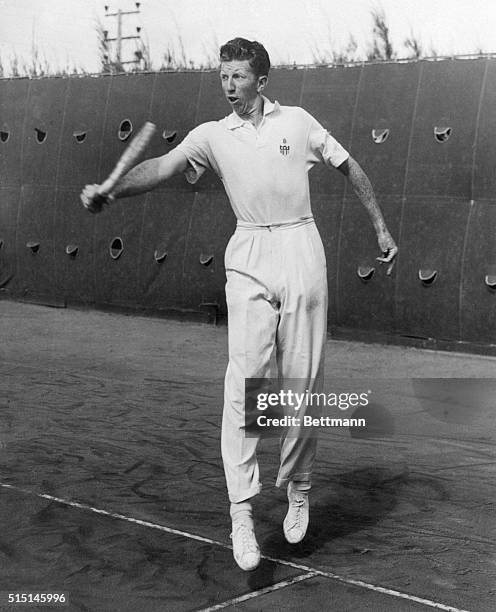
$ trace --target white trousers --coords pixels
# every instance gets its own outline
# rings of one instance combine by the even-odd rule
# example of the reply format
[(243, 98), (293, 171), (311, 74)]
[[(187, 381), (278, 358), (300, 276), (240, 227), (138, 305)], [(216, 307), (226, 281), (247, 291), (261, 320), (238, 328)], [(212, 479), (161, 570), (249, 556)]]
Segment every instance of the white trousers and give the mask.
[[(229, 498), (234, 503), (248, 499), (260, 492), (259, 469), (256, 456), (257, 438), (245, 435), (245, 378), (269, 378), (271, 357), (275, 348), (279, 380), (300, 379), (302, 389), (292, 389), (296, 392), (322, 392), (324, 351), (327, 323), (327, 275), (324, 247), (312, 217), (279, 225), (261, 226), (240, 222), (226, 249), (225, 262), (227, 280), (226, 291), (228, 317), (229, 364), (226, 372), (221, 447)], [(294, 427), (280, 439), (280, 463), (276, 486), (284, 486), (290, 480), (310, 481), (317, 443), (315, 429), (303, 426), (297, 432)]]

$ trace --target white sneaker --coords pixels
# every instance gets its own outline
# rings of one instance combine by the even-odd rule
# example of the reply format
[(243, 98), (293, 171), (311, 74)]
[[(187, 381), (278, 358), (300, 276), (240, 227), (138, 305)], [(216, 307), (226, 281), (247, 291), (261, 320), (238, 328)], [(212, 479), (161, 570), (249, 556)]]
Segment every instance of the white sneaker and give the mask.
[(253, 519), (244, 517), (233, 522), (231, 538), (233, 545), (233, 553), (235, 561), (242, 570), (247, 571), (254, 570), (259, 565), (261, 556), (259, 547), (255, 535), (254, 530)]
[(290, 481), (287, 492), (289, 505), (287, 514), (284, 520), (283, 527), (285, 538), (290, 544), (295, 544), (301, 541), (305, 536), (309, 521), (309, 506), (308, 493), (294, 490)]

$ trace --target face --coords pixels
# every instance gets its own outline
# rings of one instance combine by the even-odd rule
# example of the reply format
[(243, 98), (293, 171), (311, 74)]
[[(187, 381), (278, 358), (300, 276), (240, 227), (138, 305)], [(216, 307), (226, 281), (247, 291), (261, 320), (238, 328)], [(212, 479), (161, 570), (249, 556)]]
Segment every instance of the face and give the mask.
[(248, 60), (233, 60), (228, 62), (222, 62), (220, 71), (220, 75), (223, 91), (232, 109), (240, 116), (248, 114), (253, 108), (258, 97), (262, 93), (268, 78), (265, 76), (256, 77), (250, 65)]

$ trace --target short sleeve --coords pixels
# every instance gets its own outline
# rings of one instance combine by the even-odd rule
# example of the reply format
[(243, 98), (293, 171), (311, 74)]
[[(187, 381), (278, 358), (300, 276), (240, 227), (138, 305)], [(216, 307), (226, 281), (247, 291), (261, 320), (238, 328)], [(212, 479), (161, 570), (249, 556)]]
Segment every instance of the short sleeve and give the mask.
[(310, 122), (308, 138), (308, 147), (309, 161), (312, 163), (323, 162), (329, 166), (338, 167), (349, 158), (349, 153), (319, 122), (310, 115), (307, 114)]
[(186, 178), (189, 183), (193, 184), (197, 182), (206, 169), (211, 167), (210, 160), (210, 148), (208, 136), (208, 129), (206, 124), (203, 124), (190, 131), (181, 143), (175, 148), (182, 152), (187, 158), (189, 163), (187, 168), (184, 173)]

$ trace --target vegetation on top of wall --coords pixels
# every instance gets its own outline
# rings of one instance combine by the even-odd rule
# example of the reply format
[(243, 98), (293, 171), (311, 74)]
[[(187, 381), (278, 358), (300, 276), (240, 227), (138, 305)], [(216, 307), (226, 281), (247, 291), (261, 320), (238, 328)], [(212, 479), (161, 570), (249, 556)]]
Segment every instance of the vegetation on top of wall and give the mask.
[[(447, 57), (494, 57), (496, 54), (484, 53), (480, 50), (474, 54), (462, 56), (440, 56), (432, 45), (426, 50), (417, 34), (411, 31), (409, 36), (404, 39), (401, 50), (394, 46), (387, 18), (383, 9), (373, 8), (370, 13), (372, 24), (370, 38), (366, 46), (365, 57), (359, 53), (357, 41), (351, 34), (345, 46), (337, 50), (333, 45), (334, 35), (328, 25), (328, 48), (317, 47), (313, 41), (309, 42), (312, 58), (312, 65), (350, 65), (358, 63), (381, 62), (404, 62), (422, 59), (443, 59)], [(95, 24), (96, 41), (101, 68), (99, 74), (112, 74), (142, 72), (199, 70), (212, 70), (218, 68), (218, 53), (219, 45), (214, 34), (208, 46), (204, 46), (204, 58), (200, 63), (188, 56), (182, 37), (179, 34), (177, 45), (167, 44), (159, 64), (154, 63), (151, 58), (149, 43), (141, 40), (134, 53), (135, 63), (120, 64), (110, 58), (104, 27), (100, 21), (96, 19)], [(52, 66), (33, 39), (29, 60), (20, 57), (15, 53), (6, 60), (0, 56), (0, 78), (17, 77), (37, 78), (51, 76), (82, 76), (92, 74), (80, 66), (76, 66), (68, 60), (63, 66)], [(279, 66), (287, 66), (290, 64), (279, 64)], [(290, 67), (297, 67), (294, 63)]]

